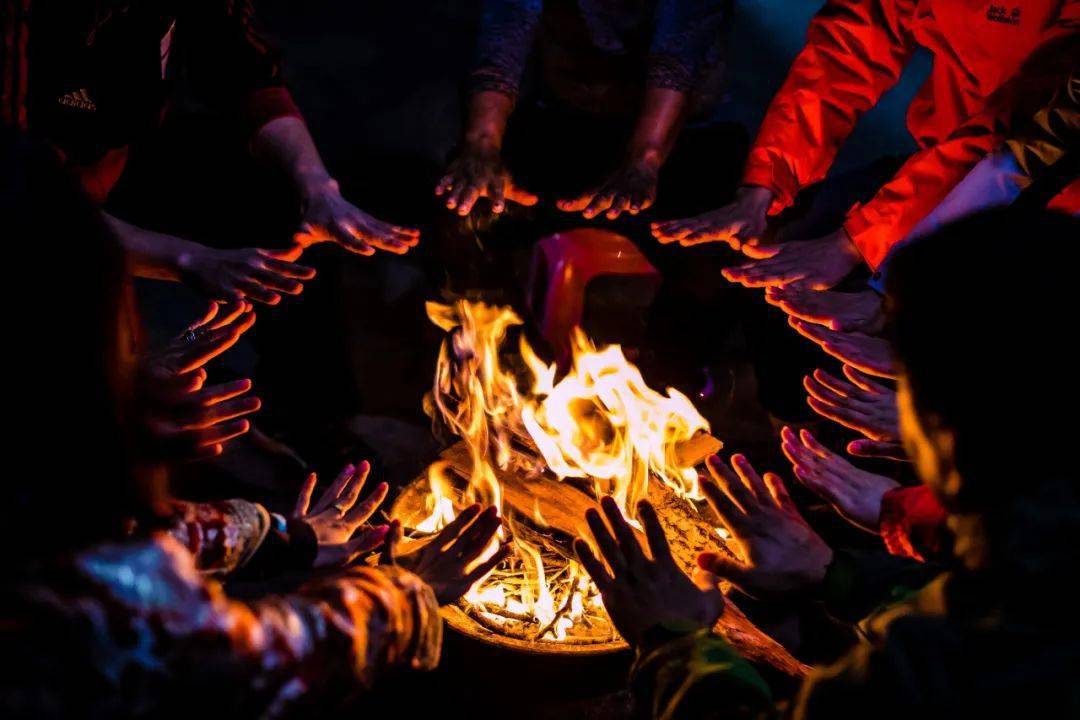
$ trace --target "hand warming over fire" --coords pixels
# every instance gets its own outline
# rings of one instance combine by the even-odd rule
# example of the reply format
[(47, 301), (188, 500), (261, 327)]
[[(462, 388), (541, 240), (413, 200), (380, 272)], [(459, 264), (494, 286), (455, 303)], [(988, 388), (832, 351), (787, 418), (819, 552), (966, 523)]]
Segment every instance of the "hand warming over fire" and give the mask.
[(818, 414), (839, 424), (861, 433), (869, 439), (884, 442), (895, 442), (899, 440), (899, 426), (896, 391), (873, 381), (849, 365), (843, 365), (843, 372), (847, 379), (843, 380), (819, 369), (804, 378), (804, 386), (809, 394), (808, 403)]
[(746, 255), (761, 258), (748, 263), (727, 268), (722, 271), (723, 276), (730, 281), (739, 283), (747, 287), (763, 287), (794, 284), (814, 290), (825, 290), (834, 286), (847, 276), (863, 259), (845, 230), (841, 229), (821, 238), (803, 241), (790, 241), (777, 245), (743, 249)]
[(394, 536), (388, 541), (391, 546), (386, 556), (418, 576), (430, 586), (441, 605), (452, 604), (510, 554), (509, 543), (500, 543), (496, 537), (502, 522), (494, 505), (483, 509), (478, 503), (464, 509), (432, 539), (410, 554), (395, 556), (392, 546), (399, 540), (400, 524), (395, 523)]
[(732, 455), (731, 463), (734, 473), (715, 455), (708, 458), (707, 465), (714, 482), (704, 480), (701, 486), (710, 505), (729, 532), (740, 552), (741, 562), (715, 552), (703, 552), (697, 560), (702, 569), (729, 580), (749, 595), (761, 599), (780, 598), (793, 593), (805, 592), (819, 586), (833, 557), (832, 551), (800, 515), (779, 476), (767, 472), (762, 479), (743, 455)]
[(370, 470), (370, 464), (365, 460), (356, 465), (348, 464), (312, 507), (311, 498), (318, 479), (315, 473), (310, 474), (302, 486), (292, 517), (307, 523), (314, 532), (319, 544), (314, 567), (340, 566), (348, 564), (358, 557), (379, 547), (387, 537), (390, 525), (366, 526), (367, 522), (386, 497), (389, 487), (385, 482), (379, 483), (363, 502), (358, 501)]
[(527, 207), (534, 205), (539, 201), (537, 196), (517, 186), (502, 160), (500, 150), (497, 146), (488, 143), (467, 144), (457, 158), (450, 163), (446, 173), (436, 185), (435, 194), (443, 199), (446, 209), (455, 210), (460, 217), (468, 215), (482, 196), (490, 201), (492, 212), (499, 214), (505, 210), (507, 200)]
[(227, 304), (212, 303), (206, 314), (183, 334), (169, 343), (162, 351), (144, 356), (139, 363), (138, 386), (142, 407), (142, 427), (156, 452), (171, 460), (198, 460), (221, 454), (225, 443), (247, 432), (251, 426), (243, 417), (259, 410), (262, 401), (254, 397), (243, 397), (253, 387), (250, 380), (244, 379), (205, 388), (207, 376), (204, 365), (233, 346), (254, 323), (255, 317), (249, 304), (239, 301)]
[(572, 199), (559, 200), (556, 205), (561, 211), (575, 213), (580, 211), (585, 219), (592, 219), (603, 213), (608, 220), (617, 219), (624, 211), (634, 215), (652, 206), (655, 201), (659, 169), (656, 163), (644, 161), (637, 161), (624, 164), (603, 184)]
[(827, 354), (858, 370), (871, 375), (892, 379), (897, 377), (888, 341), (860, 333), (847, 333), (839, 332), (789, 317), (789, 325), (803, 336), (819, 345)]
[(587, 540), (579, 538), (573, 544), (580, 561), (600, 591), (606, 609), (619, 633), (632, 645), (638, 645), (647, 631), (658, 625), (681, 628), (711, 628), (722, 614), (724, 601), (714, 576), (704, 571), (697, 571), (693, 580), (680, 569), (674, 559), (655, 510), (646, 500), (638, 503), (638, 512), (647, 542), (648, 553), (613, 499), (608, 495), (600, 502), (608, 524), (594, 508), (586, 511), (586, 519), (603, 562), (594, 554)]
[(875, 534), (879, 529), (882, 499), (887, 492), (900, 485), (891, 479), (861, 470), (821, 445), (808, 431), (803, 430), (797, 435), (789, 428), (785, 427), (781, 434), (783, 452), (792, 463), (794, 473), (800, 482), (832, 505), (837, 512), (854, 525)]
[(303, 282), (315, 278), (316, 270), (293, 262), (301, 255), (301, 248), (296, 246), (283, 250), (249, 248), (234, 250), (222, 250), (199, 245), (180, 256), (178, 263), (182, 277), (208, 297), (216, 299), (247, 299), (271, 306), (279, 304), (283, 295), (299, 295), (303, 290)]
[(342, 196), (336, 181), (327, 179), (317, 190), (306, 195), (303, 207), (300, 229), (293, 239), (303, 248), (321, 242), (333, 242), (353, 253), (366, 256), (374, 255), (376, 249), (400, 255), (406, 253), (419, 242), (419, 230), (395, 225), (378, 219), (358, 208)]
[(843, 332), (861, 332), (874, 335), (880, 333), (884, 325), (883, 302), (879, 295), (871, 290), (855, 293), (846, 293), (808, 289), (795, 284), (766, 287), (765, 298), (768, 303), (781, 309), (790, 316), (811, 323), (822, 325), (830, 329)]
[(687, 247), (707, 242), (726, 242), (735, 250), (741, 250), (750, 257), (756, 257), (753, 248), (757, 246), (766, 229), (769, 208), (774, 198), (773, 193), (762, 187), (745, 186), (738, 189), (733, 202), (721, 208), (690, 218), (651, 223), (652, 234), (663, 244), (676, 243)]

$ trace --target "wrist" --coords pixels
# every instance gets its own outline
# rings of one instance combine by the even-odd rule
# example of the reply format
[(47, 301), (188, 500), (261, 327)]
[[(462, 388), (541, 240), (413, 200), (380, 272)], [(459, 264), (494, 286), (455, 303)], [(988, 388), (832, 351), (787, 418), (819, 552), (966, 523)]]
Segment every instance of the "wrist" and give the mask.
[(648, 146), (644, 147), (631, 149), (628, 158), (629, 163), (638, 167), (657, 173), (663, 164), (665, 159), (663, 151), (659, 148), (654, 146)]
[(767, 187), (754, 185), (741, 185), (736, 192), (736, 200), (741, 203), (744, 203), (764, 213), (766, 213), (775, 200), (776, 196), (774, 192)]
[(326, 172), (317, 170), (309, 172), (298, 172), (296, 176), (296, 184), (301, 200), (305, 205), (311, 202), (314, 198), (334, 194), (340, 194), (340, 187), (337, 181)]

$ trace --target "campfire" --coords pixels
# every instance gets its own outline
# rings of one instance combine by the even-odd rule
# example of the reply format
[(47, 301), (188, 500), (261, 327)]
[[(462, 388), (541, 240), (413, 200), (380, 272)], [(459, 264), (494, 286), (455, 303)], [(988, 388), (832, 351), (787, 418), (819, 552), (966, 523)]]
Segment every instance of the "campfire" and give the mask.
[[(520, 332), (515, 346), (509, 337), (523, 322), (512, 309), (462, 300), (449, 305), (429, 303), (426, 310), (432, 322), (448, 333), (440, 349), (432, 391), (425, 398), (425, 409), (437, 425), (461, 439), (396, 499), (393, 511), (417, 543), (439, 531), (464, 507), (475, 502), (498, 507), (505, 523), (489, 552), (508, 540), (513, 552), (446, 614), (450, 625), (487, 642), (543, 653), (605, 653), (624, 647), (606, 613), (598, 591), (574, 556), (570, 543), (575, 536), (590, 537), (583, 516), (605, 494), (613, 497), (634, 527), (636, 501), (647, 497), (657, 508), (677, 557), (688, 567), (700, 550), (721, 544), (724, 533), (708, 520), (699, 494), (697, 465), (722, 445), (709, 434), (709, 424), (686, 396), (671, 388), (662, 393), (650, 387), (617, 344), (599, 349), (578, 329), (572, 338), (572, 366), (560, 378), (555, 365), (543, 362)], [(766, 648), (766, 655), (785, 656), (780, 665), (795, 673), (801, 666), (749, 623), (732, 605), (722, 622), (737, 644)]]

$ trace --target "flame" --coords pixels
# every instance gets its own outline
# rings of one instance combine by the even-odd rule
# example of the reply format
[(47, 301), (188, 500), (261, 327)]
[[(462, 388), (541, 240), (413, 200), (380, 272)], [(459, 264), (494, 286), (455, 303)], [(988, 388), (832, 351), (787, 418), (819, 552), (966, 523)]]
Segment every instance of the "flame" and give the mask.
[[(432, 392), (425, 399), (425, 410), (466, 442), (471, 462), (471, 472), (462, 502), (495, 505), (506, 520), (500, 539), (511, 538), (511, 557), (470, 589), (463, 601), (487, 620), (501, 627), (510, 618), (536, 625), (538, 641), (563, 641), (575, 623), (604, 612), (599, 594), (579, 564), (562, 556), (551, 556), (516, 532), (513, 520), (504, 513), (502, 492), (495, 469), (506, 470), (523, 455), (514, 448), (530, 444), (540, 456), (536, 461), (560, 479), (575, 478), (591, 481), (596, 495), (612, 495), (631, 522), (636, 501), (645, 496), (651, 476), (656, 477), (680, 497), (699, 498), (697, 471), (680, 463), (677, 446), (710, 427), (686, 396), (670, 388), (663, 394), (647, 386), (639, 370), (627, 360), (617, 344), (599, 349), (577, 328), (571, 340), (573, 365), (565, 376), (557, 380), (556, 365), (543, 362), (522, 335), (518, 347), (524, 366), (517, 373), (502, 361), (502, 347), (510, 329), (523, 323), (512, 309), (459, 300), (451, 305), (427, 303), (428, 318), (449, 334), (440, 349)], [(454, 495), (445, 463), (436, 463), (429, 472), (431, 514), (415, 528), (424, 533), (436, 532), (455, 516)], [(533, 526), (545, 527), (538, 502), (532, 510)]]

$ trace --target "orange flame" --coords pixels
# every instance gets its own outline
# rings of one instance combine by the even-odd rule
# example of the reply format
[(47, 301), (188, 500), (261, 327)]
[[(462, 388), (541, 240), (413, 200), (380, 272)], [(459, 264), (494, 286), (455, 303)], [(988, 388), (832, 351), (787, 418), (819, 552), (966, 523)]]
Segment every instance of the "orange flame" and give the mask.
[[(473, 464), (464, 500), (496, 505), (502, 515), (502, 493), (494, 468), (506, 470), (511, 461), (514, 438), (528, 438), (539, 452), (547, 468), (559, 478), (591, 479), (597, 495), (612, 495), (629, 519), (635, 502), (646, 494), (650, 477), (655, 476), (681, 497), (699, 498), (696, 469), (681, 465), (676, 447), (710, 426), (685, 396), (670, 387), (664, 395), (648, 387), (638, 369), (628, 361), (618, 345), (597, 349), (579, 329), (572, 338), (572, 369), (556, 382), (556, 365), (545, 365), (522, 336), (519, 347), (526, 371), (520, 391), (517, 375), (502, 364), (500, 352), (508, 331), (523, 322), (511, 309), (458, 300), (451, 305), (427, 303), (429, 319), (450, 334), (440, 349), (433, 390), (425, 400), (425, 409), (465, 441)], [(511, 530), (514, 572), (499, 568), (475, 584), (464, 600), (497, 624), (507, 617), (528, 618), (540, 628), (539, 640), (562, 641), (574, 623), (600, 604), (598, 593), (578, 563), (560, 558), (561, 567), (546, 570), (540, 549)], [(423, 532), (435, 532), (455, 516), (445, 464), (435, 464), (429, 472), (431, 515), (416, 528)], [(543, 522), (537, 505), (534, 520)]]

